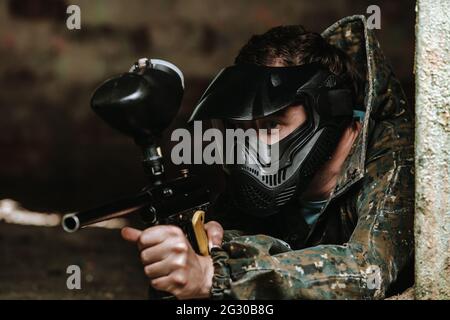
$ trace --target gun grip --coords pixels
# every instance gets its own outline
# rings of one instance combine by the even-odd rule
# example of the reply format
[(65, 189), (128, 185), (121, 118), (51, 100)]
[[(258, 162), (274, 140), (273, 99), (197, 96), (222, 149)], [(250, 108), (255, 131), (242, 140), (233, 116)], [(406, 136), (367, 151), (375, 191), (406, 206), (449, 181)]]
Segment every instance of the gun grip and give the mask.
[(205, 212), (201, 210), (197, 210), (192, 217), (192, 225), (194, 232), (196, 241), (199, 249), (199, 253), (204, 256), (205, 256), (209, 255), (208, 242), (208, 240), (204, 227)]

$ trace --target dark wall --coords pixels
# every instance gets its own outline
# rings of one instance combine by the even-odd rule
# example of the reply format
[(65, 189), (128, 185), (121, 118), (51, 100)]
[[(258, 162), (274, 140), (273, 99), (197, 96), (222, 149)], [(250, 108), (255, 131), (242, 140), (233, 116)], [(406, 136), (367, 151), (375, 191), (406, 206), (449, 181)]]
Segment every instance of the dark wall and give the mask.
[[(19, 201), (27, 208), (39, 210), (72, 210), (108, 200), (121, 194), (136, 191), (146, 183), (140, 165), (140, 154), (131, 141), (112, 130), (99, 120), (89, 109), (90, 96), (95, 87), (108, 77), (127, 70), (136, 59), (143, 56), (166, 59), (178, 65), (186, 75), (186, 91), (182, 109), (172, 128), (183, 126), (194, 103), (210, 80), (219, 69), (231, 63), (238, 50), (252, 34), (261, 33), (274, 26), (282, 24), (302, 24), (309, 29), (319, 32), (344, 16), (365, 13), (368, 5), (377, 4), (381, 7), (382, 25), (378, 33), (382, 47), (405, 87), (409, 100), (413, 101), (414, 10), (415, 2), (410, 0), (385, 1), (325, 0), (306, 1), (296, 0), (273, 1), (165, 0), (148, 1), (144, 0), (99, 0), (69, 1), (81, 7), (82, 30), (70, 32), (65, 25), (67, 0), (2, 0), (0, 4), (0, 198), (12, 198)], [(214, 169), (194, 168), (204, 174)], [(208, 182), (214, 185), (216, 180), (208, 178)], [(170, 172), (177, 169), (169, 165)], [(168, 139), (169, 129), (163, 138)]]

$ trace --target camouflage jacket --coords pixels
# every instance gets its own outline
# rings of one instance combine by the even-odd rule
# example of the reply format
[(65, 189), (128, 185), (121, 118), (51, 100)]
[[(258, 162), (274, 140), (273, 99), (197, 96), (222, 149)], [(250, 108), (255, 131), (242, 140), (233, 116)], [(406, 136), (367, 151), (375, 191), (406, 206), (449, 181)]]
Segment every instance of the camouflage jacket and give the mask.
[(271, 220), (259, 220), (229, 211), (221, 215), (213, 211), (210, 218), (220, 221), (226, 229), (239, 229), (239, 231), (226, 230), (222, 247), (211, 250), (215, 271), (213, 279), (212, 298), (225, 299), (382, 299), (390, 293), (401, 273), (413, 262), (413, 180), (413, 125), (402, 89), (382, 53), (373, 31), (367, 28), (365, 16), (351, 16), (338, 21), (322, 34), (325, 39), (349, 54), (361, 72), (366, 75), (364, 101), (366, 112), (361, 131), (344, 165), (335, 189), (314, 225), (310, 228), (296, 212), (297, 208), (289, 208), (289, 214), (281, 215)]

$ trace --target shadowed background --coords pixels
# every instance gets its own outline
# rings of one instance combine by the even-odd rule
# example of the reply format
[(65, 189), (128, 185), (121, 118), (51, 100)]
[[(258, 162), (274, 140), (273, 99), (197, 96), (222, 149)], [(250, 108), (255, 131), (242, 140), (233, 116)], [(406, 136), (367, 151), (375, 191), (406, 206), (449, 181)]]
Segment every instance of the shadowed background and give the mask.
[[(162, 58), (175, 64), (184, 72), (186, 89), (182, 107), (178, 116), (163, 136), (166, 159), (170, 157), (170, 134), (173, 128), (183, 127), (195, 103), (209, 82), (220, 69), (232, 63), (239, 49), (253, 34), (262, 33), (276, 25), (301, 24), (311, 31), (321, 32), (342, 17), (355, 14), (365, 14), (368, 5), (377, 4), (381, 9), (381, 29), (377, 33), (382, 47), (403, 85), (412, 106), (414, 95), (413, 59), (414, 55), (414, 1), (317, 0), (313, 1), (289, 0), (276, 1), (198, 0), (86, 0), (82, 1), (48, 0), (0, 0), (0, 199), (13, 199), (29, 210), (48, 212), (65, 212), (87, 208), (138, 190), (146, 184), (140, 162), (140, 153), (131, 140), (108, 127), (90, 110), (89, 101), (93, 90), (104, 80), (127, 70), (139, 57)], [(120, 241), (118, 234), (106, 230), (84, 231), (82, 238), (65, 235), (59, 230), (31, 227), (7, 226), (0, 224), (0, 298), (53, 298), (62, 296), (68, 298), (144, 298), (146, 285), (135, 251)], [(89, 289), (84, 295), (65, 290), (65, 267), (72, 263), (81, 264)], [(71, 3), (81, 7), (81, 30), (66, 29), (66, 8)], [(221, 186), (218, 168), (195, 167), (190, 169), (206, 177), (205, 182), (216, 190)], [(167, 162), (168, 172), (173, 175), (179, 169)], [(58, 260), (48, 259), (44, 256), (58, 254)], [(33, 247), (38, 243), (45, 243), (40, 248)]]

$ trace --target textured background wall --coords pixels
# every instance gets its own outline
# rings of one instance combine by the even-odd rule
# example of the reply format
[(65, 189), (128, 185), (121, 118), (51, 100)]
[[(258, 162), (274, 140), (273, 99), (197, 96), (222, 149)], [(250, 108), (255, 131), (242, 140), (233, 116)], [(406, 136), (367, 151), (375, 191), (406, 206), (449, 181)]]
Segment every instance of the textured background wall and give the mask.
[(413, 99), (414, 1), (317, 0), (313, 1), (289, 0), (276, 1), (168, 0), (81, 0), (69, 2), (81, 6), (82, 27), (81, 31), (68, 31), (65, 25), (67, 0), (0, 0), (0, 198), (11, 198), (19, 201), (27, 208), (37, 210), (73, 210), (90, 206), (128, 192), (134, 192), (145, 184), (139, 160), (139, 152), (128, 139), (113, 131), (93, 115), (88, 104), (93, 89), (104, 79), (128, 69), (131, 63), (141, 56), (158, 57), (174, 62), (185, 72), (187, 89), (182, 109), (174, 126), (181, 126), (207, 83), (220, 68), (231, 63), (238, 50), (252, 34), (261, 33), (274, 26), (282, 24), (303, 24), (308, 28), (319, 32), (344, 16), (365, 13), (368, 5), (377, 4), (381, 7), (382, 28), (378, 33), (382, 46), (403, 83), (411, 103)]
[(416, 177), (416, 206), (415, 229), (416, 253), (416, 278), (415, 285), (416, 297), (422, 299), (450, 299), (450, 148), (450, 22), (449, 18), (450, 4), (447, 0), (418, 0), (418, 7), (416, 70)]

